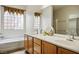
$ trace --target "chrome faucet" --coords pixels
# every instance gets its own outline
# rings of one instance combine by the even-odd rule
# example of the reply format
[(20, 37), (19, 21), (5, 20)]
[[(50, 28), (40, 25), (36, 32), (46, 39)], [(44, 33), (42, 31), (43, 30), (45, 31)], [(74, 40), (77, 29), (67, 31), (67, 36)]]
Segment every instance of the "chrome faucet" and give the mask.
[(73, 41), (75, 39), (74, 36), (74, 34), (70, 34), (69, 38), (66, 40)]

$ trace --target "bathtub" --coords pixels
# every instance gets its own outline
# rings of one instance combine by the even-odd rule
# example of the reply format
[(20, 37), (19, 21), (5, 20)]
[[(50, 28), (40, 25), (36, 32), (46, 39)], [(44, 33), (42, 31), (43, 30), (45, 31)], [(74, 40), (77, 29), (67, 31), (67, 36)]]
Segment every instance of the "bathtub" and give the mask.
[(11, 51), (17, 49), (24, 48), (24, 36), (20, 36), (16, 37), (5, 38), (1, 39), (0, 37), (0, 53), (8, 53), (6, 52)]

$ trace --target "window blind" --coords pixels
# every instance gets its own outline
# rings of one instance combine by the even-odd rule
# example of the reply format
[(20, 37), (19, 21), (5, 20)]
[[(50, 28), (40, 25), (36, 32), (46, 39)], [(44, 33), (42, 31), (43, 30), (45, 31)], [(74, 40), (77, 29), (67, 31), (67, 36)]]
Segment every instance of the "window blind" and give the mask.
[(24, 18), (24, 10), (13, 8), (4, 6), (4, 29), (25, 29), (23, 28)]

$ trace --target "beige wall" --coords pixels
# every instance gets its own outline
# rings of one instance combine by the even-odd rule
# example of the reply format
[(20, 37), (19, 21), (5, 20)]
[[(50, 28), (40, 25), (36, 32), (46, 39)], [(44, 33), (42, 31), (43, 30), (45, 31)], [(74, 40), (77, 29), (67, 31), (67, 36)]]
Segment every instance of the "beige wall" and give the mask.
[(79, 6), (65, 6), (61, 8), (61, 9), (54, 11), (54, 19), (56, 22), (56, 32), (59, 33), (63, 33), (63, 34), (68, 32), (68, 21), (70, 18), (79, 17)]

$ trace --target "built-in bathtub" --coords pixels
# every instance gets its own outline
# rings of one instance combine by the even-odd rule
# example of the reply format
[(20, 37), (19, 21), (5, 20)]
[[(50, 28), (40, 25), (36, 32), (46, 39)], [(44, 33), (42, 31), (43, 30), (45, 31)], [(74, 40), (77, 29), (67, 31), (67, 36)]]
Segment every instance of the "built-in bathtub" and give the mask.
[(16, 50), (17, 49), (24, 48), (24, 36), (19, 36), (15, 37), (12, 37), (0, 39), (0, 53), (6, 53), (10, 51)]

